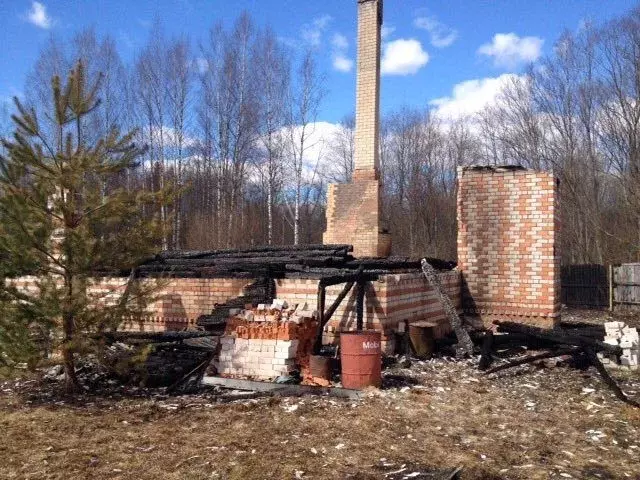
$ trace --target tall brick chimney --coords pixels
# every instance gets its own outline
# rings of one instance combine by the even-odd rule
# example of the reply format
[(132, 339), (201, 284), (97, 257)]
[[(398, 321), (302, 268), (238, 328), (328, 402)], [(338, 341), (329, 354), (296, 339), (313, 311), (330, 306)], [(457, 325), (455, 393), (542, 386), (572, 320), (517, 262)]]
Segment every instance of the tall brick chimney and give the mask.
[(355, 168), (351, 184), (333, 184), (328, 186), (327, 227), (323, 239), (325, 244), (353, 244), (355, 257), (382, 257), (390, 255), (391, 240), (382, 223), (379, 172), (379, 118), (381, 30), (383, 19), (383, 0), (358, 0), (358, 40), (355, 157)]

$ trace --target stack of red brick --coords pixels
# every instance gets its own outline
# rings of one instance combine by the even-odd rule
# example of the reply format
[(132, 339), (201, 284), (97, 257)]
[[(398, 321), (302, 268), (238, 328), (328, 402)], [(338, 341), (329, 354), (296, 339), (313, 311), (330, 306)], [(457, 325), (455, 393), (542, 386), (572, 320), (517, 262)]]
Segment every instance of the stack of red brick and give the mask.
[(232, 316), (227, 323), (225, 334), (221, 339), (222, 347), (218, 364), (218, 370), (220, 375), (269, 379), (288, 374), (295, 370), (308, 370), (309, 359), (318, 330), (317, 313), (307, 309), (307, 303), (289, 306), (286, 301), (274, 300), (273, 305), (260, 305), (256, 308), (249, 308), (232, 312)]

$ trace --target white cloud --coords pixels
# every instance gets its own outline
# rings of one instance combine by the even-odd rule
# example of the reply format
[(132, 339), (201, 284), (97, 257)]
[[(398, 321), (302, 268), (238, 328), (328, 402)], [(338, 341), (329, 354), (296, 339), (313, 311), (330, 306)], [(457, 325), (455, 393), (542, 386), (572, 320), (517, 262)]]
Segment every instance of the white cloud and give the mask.
[(432, 46), (439, 48), (447, 47), (454, 43), (458, 37), (458, 32), (455, 30), (441, 23), (434, 17), (422, 16), (424, 17), (419, 17), (414, 20), (414, 25), (418, 28), (425, 30), (429, 33)]
[(339, 33), (335, 33), (332, 38), (332, 44), (336, 49), (345, 50), (349, 47), (349, 43), (346, 37), (346, 36), (343, 35)]
[(51, 17), (47, 13), (45, 5), (37, 1), (33, 1), (31, 5), (31, 9), (27, 12), (26, 17), (27, 21), (40, 28), (47, 29), (51, 27), (52, 23)]
[(349, 42), (346, 36), (339, 33), (335, 33), (332, 38), (333, 52), (333, 68), (337, 71), (344, 73), (347, 73), (352, 71), (355, 62), (347, 55), (349, 46)]
[(430, 57), (428, 53), (423, 49), (422, 45), (418, 40), (412, 39), (399, 39), (387, 43), (383, 45), (383, 51), (381, 69), (383, 74), (390, 75), (409, 75), (417, 73), (423, 67), (428, 63)]
[(333, 59), (333, 65), (334, 69), (340, 72), (347, 73), (352, 71), (354, 64), (353, 60), (341, 54), (336, 54)]
[(504, 87), (514, 81), (520, 81), (523, 77), (512, 74), (504, 74), (498, 77), (468, 80), (455, 85), (450, 96), (438, 98), (429, 102), (434, 108), (435, 115), (442, 119), (446, 120), (457, 119), (478, 113), (487, 106), (495, 103)]
[(483, 44), (478, 50), (478, 54), (487, 56), (492, 58), (495, 66), (499, 67), (514, 68), (521, 64), (534, 62), (541, 56), (544, 40), (538, 37), (529, 36), (527, 37), (520, 37), (514, 33), (499, 33), (495, 35), (490, 43)]
[[(334, 167), (329, 158), (329, 144), (342, 127), (338, 124), (320, 121), (308, 124), (305, 128), (305, 150), (303, 156), (303, 164), (302, 175), (304, 183), (311, 183), (326, 175)], [(294, 125), (284, 127), (275, 134), (279, 141), (288, 144), (293, 140), (298, 145), (303, 131), (301, 126)], [(249, 172), (250, 180), (257, 181), (266, 174), (267, 164), (258, 161)], [(287, 184), (295, 180), (292, 175), (287, 174), (285, 178)], [(256, 146), (264, 154), (264, 144), (260, 141)], [(290, 164), (284, 167), (289, 168)]]
[(160, 127), (156, 126), (149, 128), (145, 128), (143, 132), (145, 136), (155, 143), (158, 144), (162, 142), (165, 146), (165, 148), (177, 148), (181, 140), (182, 148), (191, 148), (197, 146), (197, 138), (194, 137), (184, 132), (182, 134), (182, 138), (178, 135), (178, 131), (171, 127), (167, 126)]
[(385, 24), (383, 24), (381, 32), (382, 38), (385, 39), (387, 38), (395, 32), (396, 28), (392, 26), (388, 26)]
[(202, 57), (199, 57), (195, 59), (195, 65), (199, 72), (199, 73), (203, 74), (209, 70), (209, 63), (207, 59)]
[(314, 47), (318, 47), (322, 41), (322, 36), (333, 19), (333, 17), (327, 14), (326, 14), (316, 18), (309, 24), (305, 24), (302, 28), (301, 34), (304, 41)]

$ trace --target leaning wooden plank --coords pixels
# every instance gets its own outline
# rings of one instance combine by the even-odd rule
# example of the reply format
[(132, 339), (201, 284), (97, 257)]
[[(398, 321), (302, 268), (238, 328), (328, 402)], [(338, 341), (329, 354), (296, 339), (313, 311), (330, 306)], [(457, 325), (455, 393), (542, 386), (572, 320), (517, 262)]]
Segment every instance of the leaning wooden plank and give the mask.
[(285, 392), (289, 395), (322, 395), (353, 400), (361, 399), (363, 395), (362, 391), (348, 389), (302, 385), (289, 385), (266, 382), (218, 377), (206, 376), (202, 380), (202, 385), (215, 386), (219, 386), (224, 388), (262, 392), (271, 391)]
[(421, 263), (422, 271), (428, 282), (433, 288), (440, 301), (458, 340), (458, 348), (464, 353), (470, 357), (473, 353), (473, 343), (467, 331), (462, 325), (462, 321), (449, 297), (444, 291), (440, 282), (436, 271), (427, 259), (422, 259)]

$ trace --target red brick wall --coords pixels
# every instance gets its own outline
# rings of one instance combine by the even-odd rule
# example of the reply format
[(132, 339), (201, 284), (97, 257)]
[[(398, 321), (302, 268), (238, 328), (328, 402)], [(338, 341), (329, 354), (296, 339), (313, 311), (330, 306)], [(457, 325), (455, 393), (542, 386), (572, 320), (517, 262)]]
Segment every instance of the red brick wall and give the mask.
[(496, 319), (511, 319), (551, 327), (559, 320), (560, 304), (559, 200), (557, 182), (551, 173), (526, 170), (511, 170), (498, 167), (493, 168), (461, 167), (458, 171), (458, 196), (457, 203), (458, 225), (458, 264), (463, 276), (463, 309), (468, 316), (475, 316), (487, 324)]
[[(155, 300), (147, 307), (148, 314), (141, 326), (139, 323), (124, 325), (125, 329), (150, 331), (177, 330), (193, 327), (199, 315), (211, 313), (216, 303), (223, 303), (242, 294), (243, 287), (252, 281), (248, 279), (213, 279), (191, 278), (173, 278), (175, 279), (143, 280), (149, 285), (153, 286), (154, 290), (153, 296)], [(97, 279), (89, 286), (88, 293), (96, 302), (115, 303), (124, 290), (127, 278), (110, 278), (106, 277)], [(31, 293), (37, 293), (37, 283), (35, 277), (22, 277), (13, 281), (16, 285), (23, 288)]]
[[(383, 342), (388, 352), (393, 349), (393, 334), (402, 323), (428, 320), (438, 325), (440, 334), (446, 333), (448, 326), (442, 307), (421, 273), (385, 275), (371, 285), (366, 295), (365, 327), (382, 331), (384, 335)], [(222, 303), (241, 294), (244, 286), (251, 283), (250, 279), (219, 279), (167, 279), (158, 281), (155, 301), (148, 308), (149, 313), (142, 325), (132, 324), (124, 327), (132, 330), (159, 331), (166, 329), (181, 329), (193, 327), (199, 315), (210, 313), (216, 303)], [(276, 296), (293, 304), (307, 303), (309, 311), (317, 309), (318, 280), (304, 279), (283, 279), (276, 281)], [(323, 333), (326, 343), (336, 342), (340, 330), (356, 328), (356, 307), (355, 288), (337, 310)], [(123, 290), (126, 282), (125, 278), (101, 278), (89, 287), (89, 294), (94, 296), (96, 301), (109, 302), (117, 301)], [(460, 276), (457, 271), (440, 273), (441, 281), (456, 305), (460, 307)], [(335, 285), (326, 289), (326, 307), (330, 307), (345, 285)], [(24, 277), (15, 281), (18, 285), (37, 292), (35, 278)]]

